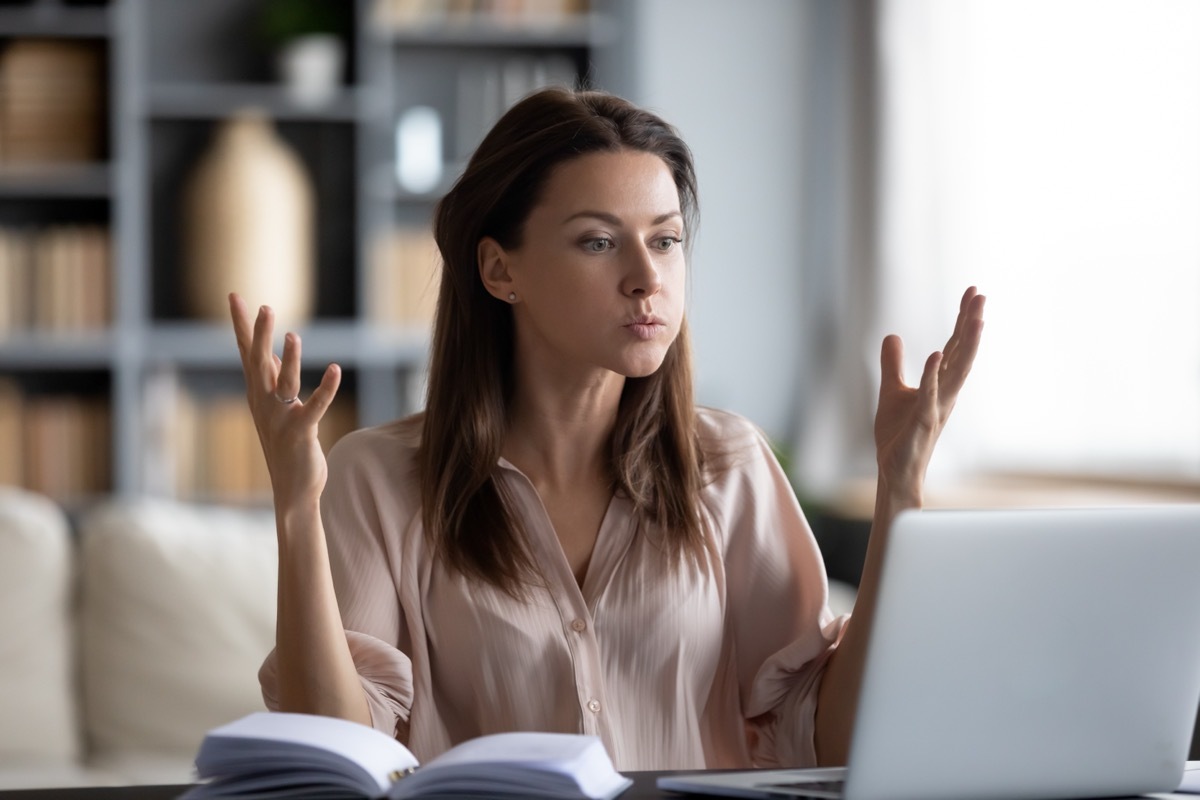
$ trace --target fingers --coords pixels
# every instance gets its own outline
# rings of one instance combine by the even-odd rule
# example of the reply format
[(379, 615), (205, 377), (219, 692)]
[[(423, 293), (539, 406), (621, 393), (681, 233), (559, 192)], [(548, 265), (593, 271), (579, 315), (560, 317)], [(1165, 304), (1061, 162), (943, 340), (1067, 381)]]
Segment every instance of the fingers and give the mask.
[(949, 355), (955, 347), (968, 333), (973, 320), (982, 318), (982, 313), (984, 297), (978, 293), (977, 287), (972, 286), (965, 291), (960, 301), (959, 311), (956, 320), (954, 329), (943, 351)]
[(253, 320), (244, 300), (237, 293), (229, 293), (230, 310), (237, 344), (249, 394), (273, 394), (275, 399), (297, 397), (300, 389), (301, 348), (299, 335), (289, 332), (284, 339), (284, 352), (282, 358), (273, 351), (274, 313), (270, 306), (261, 306)]
[[(253, 399), (255, 395), (272, 388), (279, 368), (279, 362), (270, 349), (270, 339), (273, 323), (269, 316), (269, 310), (261, 307), (256, 318), (252, 318), (244, 300), (235, 293), (230, 293), (229, 300), (231, 317), (247, 390), (248, 399)], [(264, 365), (264, 346), (267, 358)]]
[(272, 347), (274, 326), (274, 317), (272, 309), (267, 306), (261, 306), (255, 319), (249, 355), (250, 361), (250, 373), (248, 377), (260, 392), (269, 393), (273, 391), (277, 380), (278, 372)]
[(253, 338), (253, 323), (244, 300), (235, 293), (231, 293), (229, 297), (231, 317), (237, 346), (242, 364), (244, 375), (248, 390), (252, 384), (253, 374), (251, 351)]
[[(250, 397), (266, 395), (276, 402), (298, 397), (302, 388), (301, 381), (302, 344), (300, 336), (291, 331), (285, 335), (282, 358), (272, 351), (274, 320), (272, 308), (262, 305), (253, 320), (244, 300), (234, 292), (229, 297), (230, 309), (236, 341), (241, 357)], [(308, 422), (314, 424), (323, 417), (336, 395), (342, 377), (340, 365), (332, 364), (327, 367), (317, 388), (300, 406)]]
[(275, 399), (282, 402), (299, 396), (301, 385), (300, 369), (301, 357), (301, 345), (300, 336), (290, 332), (285, 335), (282, 359), (278, 361), (277, 376), (273, 392)]
[(926, 360), (918, 390), (918, 406), (922, 415), (930, 427), (935, 427), (939, 421), (940, 415), (938, 406), (940, 397), (941, 372), (940, 368), (944, 360), (944, 354), (940, 352), (934, 352)]
[(960, 302), (959, 313), (961, 318), (968, 310), (974, 298), (980, 295), (976, 286), (970, 286), (965, 290)]
[(881, 389), (891, 384), (903, 384), (904, 380), (903, 371), (903, 344), (901, 338), (894, 334), (884, 337), (881, 354)]
[[(899, 336), (893, 334), (885, 337), (881, 354), (881, 369), (882, 377), (880, 385), (881, 393), (898, 388), (906, 388), (903, 372), (903, 342)], [(933, 352), (926, 361), (917, 390), (923, 402), (931, 397), (936, 398), (940, 381), (940, 368), (944, 361), (943, 352)]]
[(248, 312), (244, 300), (235, 293), (230, 293), (228, 297), (232, 322), (236, 340), (239, 351), (244, 354), (248, 348), (252, 335)]
[(944, 349), (945, 355), (942, 366), (942, 395), (953, 398), (961, 388), (970, 372), (979, 348), (984, 324), (983, 313), (986, 297), (977, 293), (976, 287), (970, 287), (964, 294), (954, 332)]
[(973, 286), (967, 288), (961, 298), (957, 318), (956, 316), (955, 326), (950, 338), (943, 350), (944, 353), (949, 353), (954, 342), (961, 336), (965, 321), (968, 315), (970, 306), (972, 301), (978, 294), (977, 288)]
[[(986, 298), (972, 285), (964, 293), (960, 301), (959, 311), (953, 332), (939, 356), (939, 388), (944, 395), (948, 390), (955, 392), (961, 387), (970, 371), (979, 348), (983, 326), (983, 312)], [(903, 384), (903, 348), (901, 340), (895, 334), (884, 338), (881, 360), (883, 383)]]
[[(301, 337), (290, 331), (285, 337), (282, 359), (279, 363), (278, 377), (273, 394), (275, 401), (283, 402), (299, 397), (301, 390), (301, 366), (302, 346)], [(302, 408), (305, 421), (309, 424), (316, 424), (325, 414), (332, 402), (340, 385), (341, 375), (340, 365), (332, 364), (327, 367), (317, 388), (297, 408)], [(293, 405), (290, 401), (285, 405)]]
[(314, 423), (318, 422), (324, 415), (330, 406), (340, 385), (341, 375), (340, 365), (330, 364), (326, 369), (319, 384), (308, 399), (304, 401), (304, 414)]

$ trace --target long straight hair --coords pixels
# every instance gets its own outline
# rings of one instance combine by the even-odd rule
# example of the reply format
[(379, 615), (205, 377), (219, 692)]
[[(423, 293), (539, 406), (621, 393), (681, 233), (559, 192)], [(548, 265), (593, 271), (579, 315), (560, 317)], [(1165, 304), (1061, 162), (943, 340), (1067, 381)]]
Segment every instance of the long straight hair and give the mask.
[[(429, 367), (427, 398), (419, 456), (423, 524), (436, 550), (453, 568), (519, 596), (534, 572), (524, 530), (494, 477), (507, 429), (514, 384), (514, 327), (511, 306), (488, 294), (478, 273), (477, 246), (483, 237), (492, 237), (506, 248), (520, 247), (525, 223), (554, 167), (588, 153), (633, 150), (659, 155), (672, 174), (689, 235), (698, 219), (697, 189), (691, 152), (674, 128), (655, 115), (609, 93), (551, 88), (529, 95), (504, 114), (479, 145), (461, 177), (436, 207), (434, 233), (443, 261)], [(662, 538), (667, 553), (703, 559), (708, 550), (700, 504), (703, 465), (696, 427), (689, 338), (685, 319), (660, 368), (650, 376), (626, 379), (619, 403), (609, 466), (614, 490), (626, 494), (643, 524)]]

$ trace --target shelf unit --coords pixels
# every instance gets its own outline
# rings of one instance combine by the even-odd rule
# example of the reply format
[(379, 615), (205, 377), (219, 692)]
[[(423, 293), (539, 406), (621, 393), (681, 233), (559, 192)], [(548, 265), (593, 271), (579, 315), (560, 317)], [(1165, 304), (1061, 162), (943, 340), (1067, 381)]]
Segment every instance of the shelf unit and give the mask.
[[(179, 435), (219, 439), (196, 421), (234, 396), (242, 399), (241, 433), (228, 418), (218, 424), (253, 445), (251, 456), (262, 462), (244, 404), (239, 357), (227, 321), (191, 319), (183, 303), (181, 197), (194, 165), (206, 150), (219, 123), (246, 107), (260, 110), (301, 159), (317, 192), (315, 314), (297, 329), (303, 339), (308, 388), (326, 364), (337, 360), (346, 374), (339, 397), (344, 403), (328, 441), (350, 427), (380, 423), (420, 408), (429, 331), (427, 321), (381, 321), (372, 309), (379, 291), (377, 253), (395, 230), (428, 226), (435, 199), (447, 188), (483, 131), (516, 91), (546, 82), (588, 82), (593, 50), (616, 35), (600, 4), (555, 24), (500, 24), (486, 15), (393, 27), (382, 24), (379, 0), (328, 1), (343, 18), (347, 58), (343, 84), (329, 102), (316, 108), (296, 104), (275, 78), (270, 51), (256, 31), (264, 0), (9, 0), (0, 4), (0, 45), (25, 38), (96, 40), (107, 50), (108, 159), (80, 165), (34, 169), (0, 164), (0, 223), (39, 225), (81, 221), (105, 225), (111, 232), (111, 323), (85, 331), (0, 328), (0, 431), (5, 431), (4, 387), (18, 386), (27, 412), (48, 396), (91, 396), (104, 404), (110, 448), (99, 480), (86, 489), (47, 489), (68, 505), (86, 504), (100, 495), (167, 494), (199, 501), (263, 503), (262, 473), (242, 492), (181, 481), (180, 475), (198, 470), (195, 441), (181, 447)], [(433, 106), (443, 122), (444, 178), (434, 191), (407, 191), (395, 179), (395, 127), (402, 112), (415, 105)], [(243, 448), (226, 439), (212, 447)], [(20, 442), (4, 442), (3, 450), (20, 448)]]
[[(105, 283), (113, 265), (112, 228), (117, 206), (112, 127), (111, 87), (101, 74), (115, 53), (111, 10), (104, 2), (38, 2), (0, 3), (0, 193), (0, 482), (25, 482), (51, 494), (77, 496), (111, 487), (116, 363), (122, 358)], [(81, 225), (89, 231), (87, 248), (82, 245)], [(65, 286), (71, 291), (51, 294), (50, 289)]]

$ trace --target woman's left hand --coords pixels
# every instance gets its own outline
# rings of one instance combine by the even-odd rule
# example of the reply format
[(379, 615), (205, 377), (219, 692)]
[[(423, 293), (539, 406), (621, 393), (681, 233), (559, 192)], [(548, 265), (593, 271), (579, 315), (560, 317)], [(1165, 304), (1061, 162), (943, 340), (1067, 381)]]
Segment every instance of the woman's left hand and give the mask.
[(900, 337), (891, 334), (884, 339), (881, 356), (882, 374), (874, 431), (881, 491), (886, 491), (892, 514), (905, 507), (921, 507), (924, 478), (937, 441), (947, 421), (974, 361), (982, 334), (985, 297), (971, 286), (963, 295), (954, 331), (943, 350), (929, 355), (918, 387), (914, 388), (905, 384), (903, 376), (903, 346)]

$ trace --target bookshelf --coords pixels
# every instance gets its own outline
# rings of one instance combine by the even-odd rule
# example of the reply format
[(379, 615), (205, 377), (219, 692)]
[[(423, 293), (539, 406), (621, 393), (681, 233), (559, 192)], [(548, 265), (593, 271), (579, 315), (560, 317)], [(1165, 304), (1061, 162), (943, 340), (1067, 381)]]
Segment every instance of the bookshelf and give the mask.
[[(343, 388), (321, 436), (327, 445), (351, 428), (385, 421), (420, 407), (437, 264), (428, 229), (434, 202), (449, 186), (487, 126), (514, 98), (546, 82), (587, 82), (594, 50), (616, 35), (599, 2), (529, 3), (448, 2), (380, 0), (326, 1), (346, 50), (342, 79), (322, 103), (301, 102), (281, 84), (260, 24), (271, 0), (5, 0), (0, 3), (0, 83), (9, 53), (60, 48), (81, 65), (74, 80), (59, 80), (67, 97), (83, 83), (99, 90), (85, 95), (94, 116), (59, 129), (93, 131), (87, 143), (65, 139), (58, 155), (5, 158), (26, 120), (8, 123), (0, 107), (0, 449), (0, 481), (41, 490), (72, 507), (109, 494), (159, 494), (203, 502), (262, 504), (270, 497), (245, 400), (240, 364), (227, 320), (194, 312), (186, 199), (200, 164), (228, 120), (252, 108), (300, 163), (312, 190), (312, 312), (291, 327), (303, 336), (308, 387), (331, 360), (344, 366)], [(397, 153), (411, 146), (396, 133), (399, 121), (415, 106), (436, 119), (440, 173), (432, 184), (405, 187)]]

